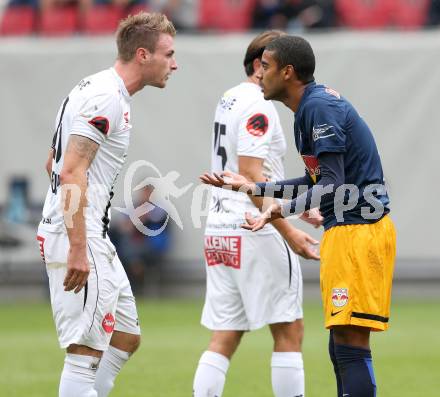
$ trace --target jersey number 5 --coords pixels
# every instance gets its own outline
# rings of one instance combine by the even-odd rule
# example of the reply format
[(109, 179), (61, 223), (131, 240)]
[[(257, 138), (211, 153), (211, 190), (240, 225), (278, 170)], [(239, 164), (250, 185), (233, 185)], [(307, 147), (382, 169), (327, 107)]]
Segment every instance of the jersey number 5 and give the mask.
[(226, 135), (226, 125), (215, 122), (214, 127), (214, 151), (217, 155), (221, 157), (222, 165), (222, 170), (226, 169), (225, 168), (225, 165), (227, 161), (227, 156), (226, 149), (221, 144), (221, 137), (222, 135)]

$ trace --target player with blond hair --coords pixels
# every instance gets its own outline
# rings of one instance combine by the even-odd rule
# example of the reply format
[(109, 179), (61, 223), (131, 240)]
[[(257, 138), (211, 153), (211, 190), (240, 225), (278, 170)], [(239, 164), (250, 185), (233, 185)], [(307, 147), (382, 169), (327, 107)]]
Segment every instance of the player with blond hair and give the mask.
[(37, 237), (48, 274), (53, 315), (60, 345), (66, 352), (59, 388), (59, 397), (106, 397), (113, 387), (116, 376), (140, 343), (140, 331), (135, 301), (128, 279), (114, 247), (107, 234), (110, 217), (109, 211), (115, 182), (125, 161), (132, 127), (130, 107), (131, 97), (146, 86), (165, 88), (169, 75), (178, 68), (174, 57), (173, 39), (176, 32), (172, 23), (163, 14), (149, 14), (144, 12), (122, 20), (116, 33), (118, 54), (115, 66), (80, 80), (64, 100), (58, 112), (52, 146), (46, 166), (51, 182), (46, 198)]

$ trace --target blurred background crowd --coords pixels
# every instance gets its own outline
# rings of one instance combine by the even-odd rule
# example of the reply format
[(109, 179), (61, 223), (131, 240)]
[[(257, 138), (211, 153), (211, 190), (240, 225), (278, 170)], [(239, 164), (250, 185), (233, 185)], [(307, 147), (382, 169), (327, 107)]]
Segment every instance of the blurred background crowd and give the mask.
[(200, 32), (218, 31), (222, 32), (272, 28), (294, 31), (302, 31), (312, 29), (344, 28), (353, 29), (420, 29), (440, 24), (440, 0), (0, 0), (1, 19), (0, 28), (0, 35), (34, 35), (57, 36), (78, 34), (107, 34), (113, 32), (120, 18), (125, 15), (143, 10), (158, 11), (166, 13), (174, 22), (179, 31)]

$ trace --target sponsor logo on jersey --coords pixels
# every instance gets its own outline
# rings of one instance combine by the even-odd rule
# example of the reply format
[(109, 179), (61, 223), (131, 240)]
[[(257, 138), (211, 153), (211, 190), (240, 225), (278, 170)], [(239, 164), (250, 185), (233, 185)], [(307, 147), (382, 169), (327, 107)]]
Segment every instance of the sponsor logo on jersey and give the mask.
[(317, 176), (320, 175), (320, 168), (319, 163), (316, 157), (312, 155), (302, 155), (303, 160), (311, 178), (315, 184), (317, 180)]
[(102, 326), (105, 332), (108, 333), (112, 333), (114, 329), (115, 324), (115, 320), (114, 317), (111, 313), (107, 313), (104, 317), (102, 322)]
[(349, 297), (348, 296), (348, 289), (346, 288), (333, 288), (332, 291), (332, 302), (335, 307), (342, 307), (346, 305), (348, 301)]
[(261, 113), (259, 113), (250, 117), (247, 122), (246, 128), (249, 133), (254, 136), (259, 137), (264, 135), (267, 131), (269, 126), (269, 122), (267, 116)]
[(129, 122), (129, 112), (125, 112), (123, 116), (124, 116), (124, 120), (127, 125)]
[(213, 211), (217, 213), (228, 213), (232, 212), (223, 204), (231, 199), (224, 197), (212, 196), (212, 204), (210, 208)]
[(96, 129), (105, 135), (107, 135), (109, 128), (109, 123), (108, 119), (102, 116), (97, 116), (87, 122), (96, 128)]
[(336, 134), (330, 132), (330, 131), (333, 127), (332, 125), (324, 124), (320, 125), (318, 125), (313, 127), (312, 136), (315, 143), (318, 139), (322, 139), (330, 137), (335, 135)]
[(205, 255), (208, 266), (223, 265), (236, 269), (240, 269), (241, 265), (241, 236), (205, 236)]
[(339, 93), (333, 89), (328, 87), (326, 87), (325, 92), (340, 99), (340, 97), (341, 97)]

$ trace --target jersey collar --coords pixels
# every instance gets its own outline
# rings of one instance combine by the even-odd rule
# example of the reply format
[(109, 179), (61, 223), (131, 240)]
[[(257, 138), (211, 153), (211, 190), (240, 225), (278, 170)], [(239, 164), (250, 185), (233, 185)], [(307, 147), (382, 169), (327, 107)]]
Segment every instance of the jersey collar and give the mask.
[(117, 80), (121, 90), (122, 94), (129, 100), (131, 99), (131, 97), (122, 79), (118, 74), (114, 68), (115, 67), (111, 67), (110, 70), (111, 72), (114, 76), (116, 80)]

